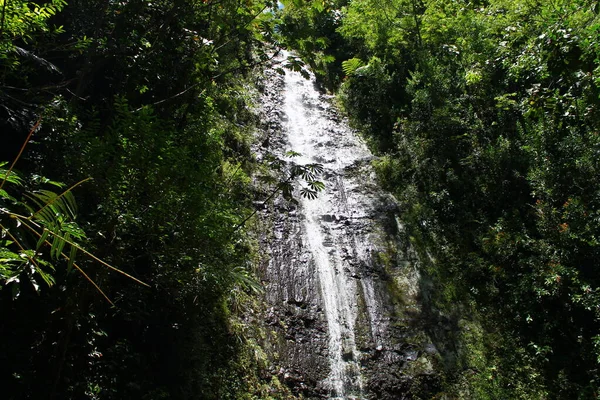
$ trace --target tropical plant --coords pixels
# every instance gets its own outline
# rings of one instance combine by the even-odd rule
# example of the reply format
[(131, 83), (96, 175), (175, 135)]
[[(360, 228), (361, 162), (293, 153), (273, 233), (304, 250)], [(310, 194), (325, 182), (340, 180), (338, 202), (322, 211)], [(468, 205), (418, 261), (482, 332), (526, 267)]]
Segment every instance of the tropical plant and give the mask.
[[(77, 213), (77, 207), (73, 191), (78, 186), (90, 180), (90, 178), (84, 179), (59, 193), (41, 188), (46, 185), (64, 189), (65, 185), (40, 176), (33, 176), (29, 184), (34, 186), (33, 190), (25, 191), (23, 178), (13, 168), (42, 120), (38, 120), (31, 130), (19, 154), (7, 170), (2, 168), (9, 163), (0, 162), (0, 225), (2, 240), (0, 250), (2, 257), (0, 261), (0, 284), (11, 286), (14, 299), (19, 296), (21, 285), (25, 284), (23, 278), (32, 285), (36, 292), (41, 291), (40, 278), (50, 287), (55, 283), (53, 273), (56, 269), (56, 263), (61, 260), (65, 261), (67, 273), (74, 268), (90, 282), (108, 302), (113, 304), (109, 298), (75, 261), (79, 252), (112, 270), (122, 274), (141, 284), (146, 284), (107, 263), (85, 250), (82, 243), (87, 239), (85, 233), (75, 221)], [(44, 247), (49, 247), (49, 254), (44, 252)]]
[[(469, 379), (467, 392), (478, 398), (594, 398), (598, 391), (598, 295), (600, 278), (595, 267), (598, 256), (598, 170), (598, 105), (598, 4), (589, 0), (544, 2), (536, 1), (395, 1), (354, 0), (338, 6), (337, 31), (349, 53), (337, 81), (346, 75), (338, 95), (350, 118), (381, 155), (375, 165), (383, 182), (401, 200), (410, 235), (428, 262), (425, 272), (440, 283), (429, 306), (460, 315), (456, 303), (472, 311), (462, 314), (468, 325), (481, 327), (477, 340), (472, 332), (460, 331), (463, 348), (479, 357), (466, 356), (451, 374), (460, 381), (461, 367), (484, 371)], [(288, 30), (294, 44), (303, 49), (300, 37), (321, 37), (328, 29), (318, 30), (317, 16), (290, 9), (286, 18), (316, 30)], [(356, 60), (369, 60), (367, 65), (358, 67)], [(325, 54), (334, 55), (336, 50), (324, 47)], [(498, 332), (507, 340), (495, 340)]]

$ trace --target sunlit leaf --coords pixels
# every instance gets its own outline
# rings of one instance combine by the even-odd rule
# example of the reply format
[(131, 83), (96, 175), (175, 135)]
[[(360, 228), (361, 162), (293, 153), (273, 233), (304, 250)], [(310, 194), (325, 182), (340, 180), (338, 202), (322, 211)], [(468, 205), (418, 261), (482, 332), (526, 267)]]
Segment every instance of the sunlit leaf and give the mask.
[(298, 157), (302, 155), (302, 154), (292, 150), (290, 150), (285, 153), (287, 157)]
[(67, 272), (71, 272), (72, 268), (73, 268), (73, 264), (75, 261), (76, 256), (77, 252), (77, 248), (75, 246), (71, 246), (70, 252), (69, 254), (69, 258), (67, 266)]
[(325, 185), (323, 182), (319, 181), (309, 181), (307, 183), (311, 189), (317, 192), (325, 189)]

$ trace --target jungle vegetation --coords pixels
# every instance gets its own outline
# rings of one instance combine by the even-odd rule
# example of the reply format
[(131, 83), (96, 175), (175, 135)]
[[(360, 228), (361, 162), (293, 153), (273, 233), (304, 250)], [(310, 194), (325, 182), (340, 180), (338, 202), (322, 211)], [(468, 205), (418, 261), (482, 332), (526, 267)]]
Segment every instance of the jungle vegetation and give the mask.
[[(600, 88), (600, 3), (590, 0), (289, 0), (280, 11), (276, 2), (259, 0), (99, 0), (0, 0), (0, 293), (0, 375), (5, 399), (254, 399), (287, 398), (286, 388), (264, 371), (256, 324), (243, 317), (251, 307), (260, 307), (254, 294), (261, 289), (253, 278), (256, 246), (244, 226), (256, 199), (250, 176), (261, 168), (250, 148), (256, 117), (252, 111), (254, 75), (280, 46), (292, 48), (315, 72), (324, 88), (336, 92), (339, 103), (376, 152), (379, 180), (398, 198), (411, 241), (421, 255), (423, 272), (435, 285), (426, 309), (457, 320), (455, 356), (440, 357), (444, 380), (439, 395), (452, 398), (597, 399), (600, 352), (600, 274), (595, 271), (600, 255)], [(288, 192), (290, 176), (282, 175), (272, 190)]]
[(251, 133), (256, 125), (251, 71), (273, 56), (273, 1), (211, 1), (179, 0), (159, 1), (5, 0), (0, 2), (0, 169), (0, 316), (0, 374), (4, 399), (220, 399), (267, 398), (278, 383), (259, 376), (261, 360), (255, 357), (252, 328), (240, 320), (254, 293), (261, 289), (253, 276), (254, 243), (243, 226), (253, 210), (249, 175), (260, 167), (250, 152)]
[(286, 4), (281, 26), (287, 42), (315, 69), (324, 87), (337, 92), (339, 102), (379, 157), (375, 164), (380, 179), (399, 201), (412, 243), (421, 254), (424, 273), (435, 282), (428, 309), (457, 321), (458, 351), (445, 359), (447, 390), (459, 398), (496, 399), (502, 398), (569, 399), (598, 398), (600, 350), (600, 225), (600, 22), (598, 1), (583, 0), (389, 0), (336, 0), (320, 2), (292, 1)]

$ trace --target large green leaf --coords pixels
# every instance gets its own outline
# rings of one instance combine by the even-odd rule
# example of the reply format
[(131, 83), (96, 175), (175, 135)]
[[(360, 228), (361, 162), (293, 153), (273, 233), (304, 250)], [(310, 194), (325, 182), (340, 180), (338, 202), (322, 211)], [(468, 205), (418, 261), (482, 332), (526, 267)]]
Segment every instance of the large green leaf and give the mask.
[(356, 70), (364, 65), (364, 63), (358, 58), (353, 58), (342, 62), (342, 69), (347, 76), (349, 76), (353, 74)]

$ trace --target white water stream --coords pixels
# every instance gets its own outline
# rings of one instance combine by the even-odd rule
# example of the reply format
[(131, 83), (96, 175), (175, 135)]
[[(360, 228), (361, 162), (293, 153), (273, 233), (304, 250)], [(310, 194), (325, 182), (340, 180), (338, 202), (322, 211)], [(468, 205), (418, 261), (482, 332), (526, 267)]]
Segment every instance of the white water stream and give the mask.
[[(296, 395), (306, 399), (354, 400), (375, 399), (394, 400), (404, 398), (411, 385), (410, 376), (404, 373), (404, 366), (417, 360), (420, 347), (406, 343), (405, 338), (412, 333), (405, 328), (417, 310), (418, 279), (411, 256), (406, 252), (396, 219), (398, 207), (394, 198), (379, 187), (371, 163), (373, 157), (366, 145), (332, 106), (332, 98), (316, 89), (314, 76), (306, 80), (300, 73), (286, 70), (283, 77), (274, 68), (265, 71), (266, 79), (262, 88), (262, 127), (256, 151), (260, 158), (290, 161), (288, 150), (302, 154), (290, 160), (299, 165), (318, 163), (324, 167), (320, 179), (326, 186), (316, 199), (303, 199), (296, 189), (297, 206), (278, 198), (261, 212), (265, 228), (261, 237), (261, 248), (264, 254), (261, 269), (268, 307), (265, 314), (265, 323), (271, 336), (265, 342), (273, 361), (270, 371)], [(281, 65), (288, 53), (275, 59), (276, 65)]]
[(329, 399), (361, 399), (363, 392), (363, 380), (360, 369), (360, 353), (357, 349), (355, 327), (358, 311), (358, 296), (361, 284), (369, 287), (364, 290), (366, 306), (369, 312), (375, 309), (372, 285), (357, 278), (356, 262), (351, 265), (348, 260), (363, 256), (369, 257), (368, 251), (346, 225), (333, 223), (361, 217), (361, 210), (352, 203), (360, 204), (366, 199), (356, 199), (353, 195), (354, 187), (363, 183), (345, 177), (345, 169), (362, 160), (368, 159), (371, 155), (364, 143), (345, 125), (332, 122), (327, 112), (330, 105), (314, 87), (314, 79), (307, 80), (298, 73), (287, 71), (285, 77), (284, 101), (287, 120), (287, 138), (291, 149), (302, 154), (295, 161), (300, 164), (321, 163), (326, 168), (322, 179), (327, 187), (315, 200), (301, 199), (301, 208), (304, 215), (305, 240), (315, 264), (327, 324), (328, 342), (329, 374), (325, 384), (329, 392)]

